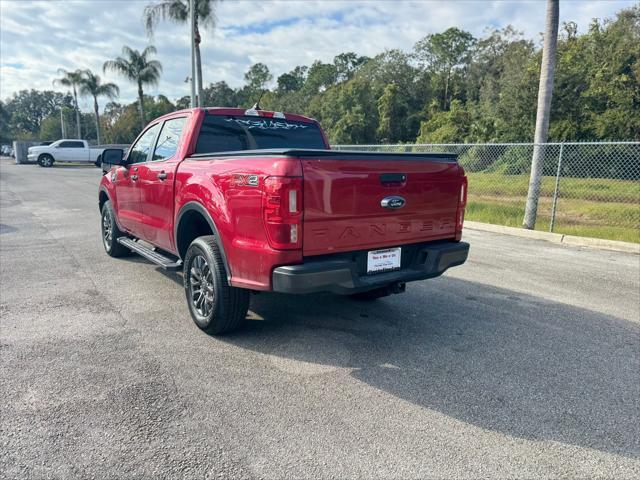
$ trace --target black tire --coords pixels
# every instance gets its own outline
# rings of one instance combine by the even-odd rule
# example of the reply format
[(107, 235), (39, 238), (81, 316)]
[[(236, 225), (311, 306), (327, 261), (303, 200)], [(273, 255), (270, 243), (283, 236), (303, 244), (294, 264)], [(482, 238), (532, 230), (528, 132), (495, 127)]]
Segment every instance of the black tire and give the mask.
[(101, 155), (99, 155), (94, 163), (96, 167), (100, 168), (102, 166)]
[(116, 241), (118, 237), (126, 235), (120, 231), (115, 220), (115, 214), (110, 200), (107, 200), (103, 205), (101, 212), (101, 236), (103, 245), (107, 254), (113, 257), (121, 257), (129, 254), (130, 250)]
[(236, 288), (229, 285), (227, 275), (222, 256), (213, 236), (202, 236), (194, 240), (189, 247), (185, 256), (183, 274), (186, 299), (192, 319), (200, 329), (211, 335), (216, 335), (232, 331), (240, 326), (246, 318), (250, 300), (250, 292), (245, 289)]
[(54, 159), (52, 155), (48, 154), (43, 154), (38, 157), (37, 163), (42, 167), (49, 168), (53, 166), (55, 160)]
[(376, 289), (358, 293), (349, 295), (349, 297), (355, 300), (362, 301), (373, 301), (383, 297), (389, 296), (390, 294), (388, 287), (382, 287)]

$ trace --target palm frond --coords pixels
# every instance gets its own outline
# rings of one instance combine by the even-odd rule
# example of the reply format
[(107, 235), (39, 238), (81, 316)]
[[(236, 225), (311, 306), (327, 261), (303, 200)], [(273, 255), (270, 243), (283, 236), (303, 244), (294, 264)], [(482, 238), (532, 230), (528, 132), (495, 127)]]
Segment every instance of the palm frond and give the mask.
[(217, 18), (215, 12), (215, 4), (219, 2), (219, 0), (196, 0), (196, 10), (198, 18), (199, 24), (206, 28), (214, 28), (217, 22)]
[(154, 67), (148, 66), (143, 69), (139, 71), (138, 79), (144, 84), (153, 85), (157, 85), (159, 80), (159, 72)]
[(151, 60), (147, 62), (147, 66), (153, 69), (159, 74), (161, 74), (163, 70), (162, 64), (159, 61), (155, 60)]
[(90, 86), (86, 84), (82, 84), (79, 88), (79, 92), (81, 96), (86, 96), (93, 95), (94, 89)]
[(61, 85), (66, 87), (77, 86), (81, 84), (83, 76), (83, 71), (79, 69), (72, 71), (68, 71), (62, 68), (58, 69), (58, 74), (62, 75), (62, 77), (53, 81), (53, 85)]
[(183, 23), (187, 21), (189, 16), (188, 2), (184, 2), (180, 0), (164, 0), (159, 2), (150, 4), (145, 7), (143, 15), (143, 19), (148, 36), (152, 36), (155, 28), (161, 20), (169, 20), (178, 23)]
[(53, 80), (53, 85), (55, 86), (59, 85), (67, 87), (69, 87), (71, 86), (71, 82), (66, 78), (63, 77), (63, 78)]
[[(124, 45), (122, 49), (122, 55), (125, 57), (129, 57), (130, 59), (134, 57), (139, 54), (139, 52), (126, 45)], [(121, 58), (123, 57), (119, 57), (117, 58)]]
[(91, 72), (87, 70), (83, 79), (83, 81), (80, 85), (79, 90), (80, 94), (84, 96), (94, 95), (95, 89), (96, 91), (98, 80), (97, 82), (96, 76), (91, 73)]
[(126, 77), (131, 80), (134, 78), (130, 63), (125, 59), (121, 57), (117, 57), (116, 59), (106, 61), (103, 66), (103, 72), (111, 71), (122, 75)]
[(107, 83), (103, 84), (100, 84), (96, 90), (96, 95), (100, 96), (104, 96), (110, 99), (114, 99), (119, 96), (120, 91), (118, 86), (113, 83)]
[(146, 59), (148, 56), (153, 54), (153, 55), (157, 54), (157, 51), (155, 47), (156, 46), (150, 45), (144, 49), (140, 55), (142, 57), (146, 60)]
[[(161, 20), (167, 20), (176, 23), (185, 23), (189, 22), (190, 14), (190, 6), (188, 0), (164, 0), (152, 3), (146, 6), (143, 13), (143, 21), (148, 35), (152, 36), (155, 29)], [(210, 28), (214, 27), (217, 21), (215, 13), (215, 4), (221, 0), (194, 0), (196, 5), (195, 8), (199, 25)]]
[(189, 19), (189, 2), (187, 1), (175, 0), (171, 2), (171, 4), (169, 8), (168, 17), (175, 22), (180, 23), (186, 23)]

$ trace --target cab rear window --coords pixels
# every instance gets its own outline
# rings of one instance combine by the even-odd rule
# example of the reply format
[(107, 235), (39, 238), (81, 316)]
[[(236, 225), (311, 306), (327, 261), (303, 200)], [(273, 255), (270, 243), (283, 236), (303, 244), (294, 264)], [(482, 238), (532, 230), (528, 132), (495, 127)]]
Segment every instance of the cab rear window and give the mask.
[(206, 115), (199, 134), (196, 146), (196, 153), (208, 153), (263, 149), (284, 148), (325, 149), (326, 147), (322, 134), (317, 124), (283, 119), (251, 116)]

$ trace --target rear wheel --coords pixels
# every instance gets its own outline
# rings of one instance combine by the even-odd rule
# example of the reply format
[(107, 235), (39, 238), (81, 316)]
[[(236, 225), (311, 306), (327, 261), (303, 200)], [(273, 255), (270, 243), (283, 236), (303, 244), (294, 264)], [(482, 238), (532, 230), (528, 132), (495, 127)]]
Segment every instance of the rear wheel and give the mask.
[(203, 236), (194, 240), (189, 247), (185, 255), (183, 275), (186, 298), (191, 316), (198, 327), (210, 334), (215, 335), (229, 332), (239, 327), (244, 320), (248, 311), (250, 296), (248, 290), (233, 287), (228, 284), (227, 275), (222, 256), (213, 236)]
[(37, 161), (38, 163), (41, 167), (52, 167), (54, 163), (54, 157), (48, 154), (44, 154), (40, 156), (39, 157)]
[(104, 204), (101, 211), (101, 229), (103, 245), (107, 254), (113, 257), (121, 257), (129, 254), (130, 250), (116, 241), (118, 237), (126, 235), (120, 231), (115, 220), (115, 216), (112, 205), (110, 200), (107, 200)]

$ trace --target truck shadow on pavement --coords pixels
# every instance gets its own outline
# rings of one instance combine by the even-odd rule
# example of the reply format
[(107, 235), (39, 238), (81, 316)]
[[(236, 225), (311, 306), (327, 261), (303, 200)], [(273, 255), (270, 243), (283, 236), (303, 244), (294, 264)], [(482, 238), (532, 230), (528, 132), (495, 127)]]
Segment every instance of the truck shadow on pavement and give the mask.
[(274, 366), (294, 375), (326, 375), (343, 371), (370, 386), (427, 409), (435, 410), (463, 422), (511, 436), (537, 441), (554, 441), (640, 459), (639, 358), (640, 328), (629, 321), (584, 309), (478, 283), (447, 277), (409, 287), (406, 294), (365, 303), (334, 295), (305, 296), (259, 295), (252, 299), (250, 319), (241, 331), (220, 338), (228, 343), (268, 355)]

